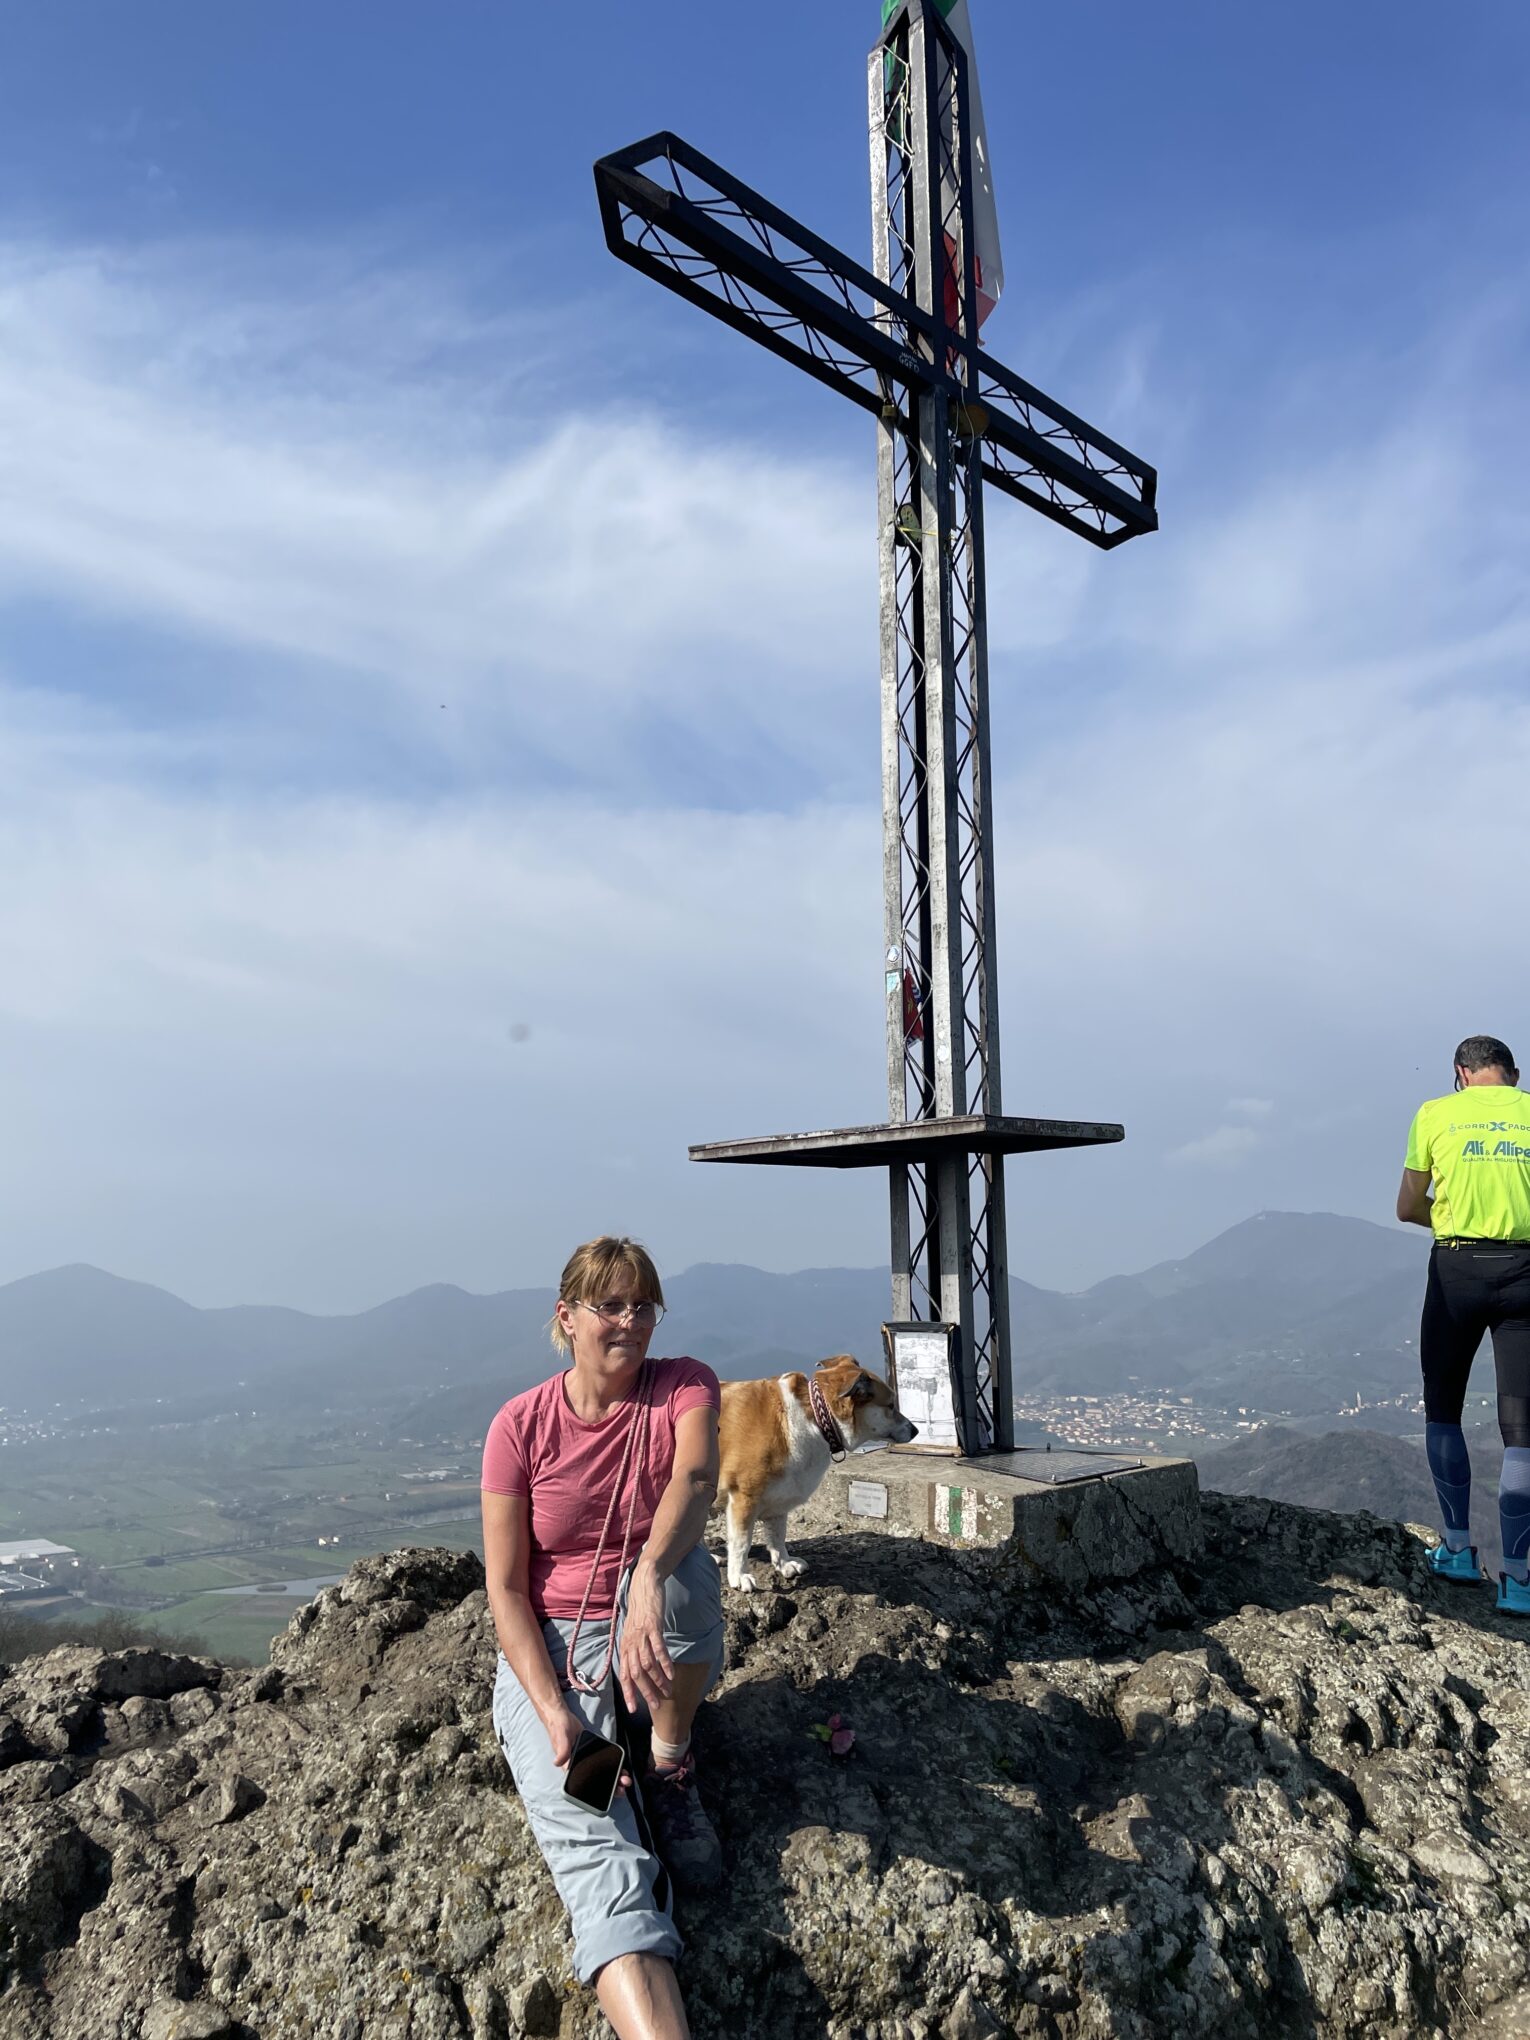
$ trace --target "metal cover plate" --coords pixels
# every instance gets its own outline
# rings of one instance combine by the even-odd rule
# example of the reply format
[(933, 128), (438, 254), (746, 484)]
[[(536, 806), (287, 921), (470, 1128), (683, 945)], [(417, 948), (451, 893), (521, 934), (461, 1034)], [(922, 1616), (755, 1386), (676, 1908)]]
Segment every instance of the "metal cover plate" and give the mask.
[(855, 1168), (910, 1161), (922, 1163), (943, 1152), (1001, 1154), (1071, 1148), (1120, 1142), (1124, 1136), (1123, 1126), (1114, 1123), (1072, 1122), (980, 1114), (695, 1144), (688, 1147), (691, 1161), (705, 1163), (750, 1163), (840, 1168)]
[(1031, 1481), (1059, 1484), (1141, 1469), (1144, 1461), (1084, 1450), (1064, 1451), (1030, 1448), (1007, 1453), (996, 1453), (956, 1462), (977, 1471), (997, 1472)]

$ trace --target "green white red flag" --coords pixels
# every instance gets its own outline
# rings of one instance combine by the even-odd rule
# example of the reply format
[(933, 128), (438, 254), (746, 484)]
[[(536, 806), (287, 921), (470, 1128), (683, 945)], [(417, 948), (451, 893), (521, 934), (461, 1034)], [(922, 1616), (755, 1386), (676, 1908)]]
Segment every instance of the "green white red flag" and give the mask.
[[(1003, 269), (994, 190), (968, 0), (934, 0), (939, 14), (966, 54), (971, 138), (975, 256), (979, 328), (986, 320), (1003, 293)], [(953, 325), (960, 297), (956, 266), (957, 250), (953, 236), (947, 235), (946, 312)], [(944, 176), (941, 197), (942, 213), (947, 216), (958, 195)], [(883, 0), (882, 15), (884, 29), (902, 0)]]

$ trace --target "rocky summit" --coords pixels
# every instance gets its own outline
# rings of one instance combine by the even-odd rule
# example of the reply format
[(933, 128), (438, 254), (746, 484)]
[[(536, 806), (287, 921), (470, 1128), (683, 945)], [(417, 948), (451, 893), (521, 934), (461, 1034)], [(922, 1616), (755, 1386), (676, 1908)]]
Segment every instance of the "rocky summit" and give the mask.
[[(1506, 2035), (1530, 2032), (1530, 1633), (1492, 1614), (1490, 1591), (1443, 1587), (1426, 1574), (1423, 1535), (1395, 1525), (1242, 1498), (1206, 1496), (1204, 1559), (1071, 1601), (981, 1569), (968, 1554), (868, 1535), (803, 1544), (812, 1572), (790, 1592), (729, 1597), (730, 1671), (700, 1721), (701, 1778), (728, 1855), (725, 1888), (684, 1908), (683, 1982), (697, 2034), (911, 2040), (1103, 2036)], [(567, 1928), (491, 1732), (488, 1708), (495, 1652), (477, 1559), (411, 1549), (364, 1562), (296, 1615), (264, 1668), (240, 1673), (198, 1657), (66, 1648), (0, 1671), (0, 2040), (446, 2040), (603, 2032), (594, 1997), (571, 1981)], [(836, 1714), (855, 1739), (844, 1755), (821, 1733)]]

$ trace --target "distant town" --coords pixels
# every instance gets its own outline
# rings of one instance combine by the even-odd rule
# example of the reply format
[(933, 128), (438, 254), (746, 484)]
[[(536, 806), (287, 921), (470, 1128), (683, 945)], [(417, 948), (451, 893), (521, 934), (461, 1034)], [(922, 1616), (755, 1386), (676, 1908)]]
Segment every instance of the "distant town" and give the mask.
[[(1269, 1410), (1240, 1405), (1226, 1407), (1202, 1405), (1190, 1396), (1135, 1391), (1113, 1394), (1015, 1396), (1017, 1431), (1032, 1425), (1071, 1445), (1104, 1449), (1129, 1448), (1196, 1455), (1266, 1426), (1293, 1422), (1295, 1413), (1288, 1409)], [(1323, 1423), (1356, 1421), (1391, 1430), (1400, 1428), (1398, 1419), (1411, 1416), (1423, 1423), (1423, 1398), (1409, 1393), (1370, 1400), (1358, 1394), (1324, 1414)]]

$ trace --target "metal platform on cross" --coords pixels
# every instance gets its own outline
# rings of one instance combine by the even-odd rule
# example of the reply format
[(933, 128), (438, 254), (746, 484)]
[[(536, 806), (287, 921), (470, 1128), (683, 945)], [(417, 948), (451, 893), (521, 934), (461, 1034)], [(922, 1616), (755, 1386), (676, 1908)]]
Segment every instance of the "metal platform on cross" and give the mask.
[(1014, 1446), (1003, 1156), (1120, 1141), (1120, 1125), (1005, 1117), (1000, 1098), (983, 503), (989, 484), (1104, 549), (1156, 528), (1156, 471), (983, 351), (978, 328), (990, 295), (980, 290), (975, 94), (967, 54), (941, 0), (892, 0), (868, 66), (875, 271), (864, 268), (673, 134), (663, 132), (599, 160), (594, 169), (607, 243), (618, 257), (872, 413), (877, 422), (880, 549), (887, 1124), (695, 1145), (693, 1160), (888, 1170), (893, 1318), (956, 1326), (961, 1430), (970, 1453), (1009, 1452)]

